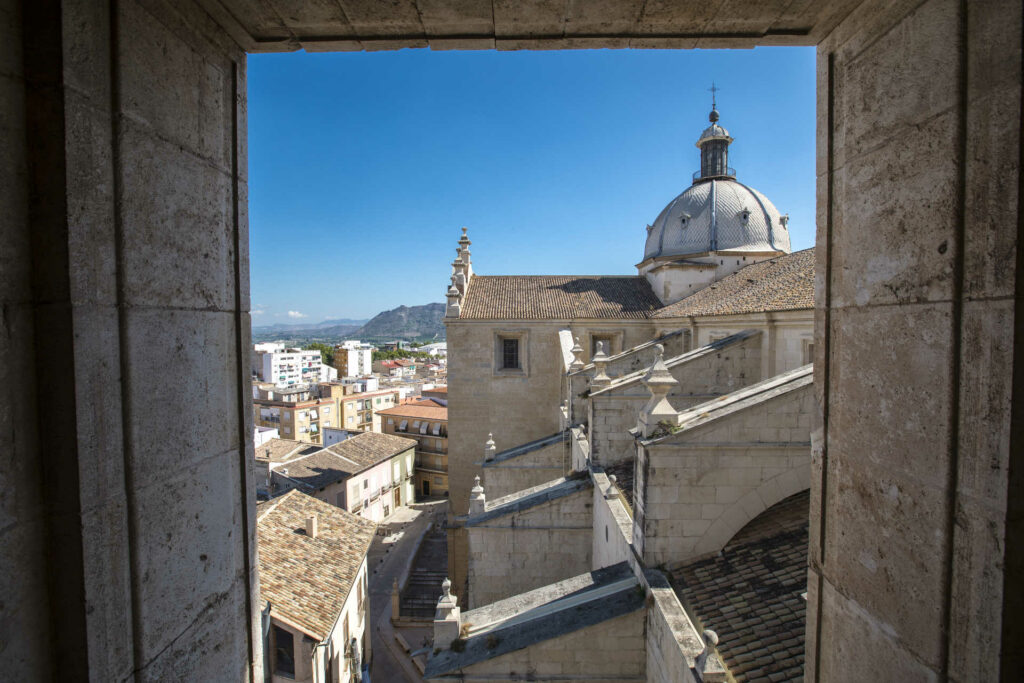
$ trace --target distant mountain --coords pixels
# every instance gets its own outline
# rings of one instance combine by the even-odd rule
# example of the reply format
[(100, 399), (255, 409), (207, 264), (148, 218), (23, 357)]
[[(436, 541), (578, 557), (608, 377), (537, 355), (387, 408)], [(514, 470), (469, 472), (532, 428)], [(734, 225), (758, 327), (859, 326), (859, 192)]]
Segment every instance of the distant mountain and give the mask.
[(366, 319), (329, 319), (315, 324), (308, 323), (288, 324), (280, 323), (268, 325), (256, 326), (252, 328), (253, 333), (290, 332), (288, 333), (304, 332), (318, 330), (322, 330), (335, 327), (344, 327), (353, 330), (357, 329), (369, 321)]
[(253, 342), (280, 341), (288, 344), (301, 345), (315, 341), (327, 343), (338, 343), (347, 338), (379, 343), (392, 340), (442, 340), (446, 337), (443, 321), (446, 306), (442, 302), (417, 306), (404, 306), (380, 313), (370, 320), (332, 319), (313, 324), (309, 323), (288, 324), (280, 323), (252, 327)]
[(352, 337), (367, 340), (383, 341), (398, 339), (416, 340), (445, 338), (445, 328), (443, 322), (446, 306), (443, 302), (416, 306), (404, 306), (380, 313), (351, 335)]

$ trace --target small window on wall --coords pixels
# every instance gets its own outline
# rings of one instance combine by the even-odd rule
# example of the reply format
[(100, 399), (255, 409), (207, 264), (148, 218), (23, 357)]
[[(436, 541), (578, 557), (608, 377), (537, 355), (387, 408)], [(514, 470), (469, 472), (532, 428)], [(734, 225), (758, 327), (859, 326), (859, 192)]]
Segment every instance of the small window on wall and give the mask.
[(519, 339), (502, 339), (502, 369), (520, 369)]
[(814, 343), (810, 340), (803, 340), (803, 355), (802, 362), (804, 365), (813, 363), (814, 359)]
[(275, 625), (274, 627), (274, 669), (275, 673), (290, 678), (294, 678), (295, 674), (294, 639), (293, 634)]
[(522, 376), (528, 374), (528, 331), (501, 331), (494, 333), (494, 352), (493, 367), (495, 376)]

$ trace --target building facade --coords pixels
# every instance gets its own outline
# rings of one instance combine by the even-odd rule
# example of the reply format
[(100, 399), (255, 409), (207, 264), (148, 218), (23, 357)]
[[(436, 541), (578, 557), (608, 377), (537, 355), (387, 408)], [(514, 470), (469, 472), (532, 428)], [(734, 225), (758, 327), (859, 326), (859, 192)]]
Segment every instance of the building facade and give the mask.
[(347, 341), (334, 347), (334, 364), (341, 377), (358, 377), (370, 375), (373, 371), (372, 364), (373, 345), (356, 341)]
[(399, 508), (416, 501), (414, 480), (416, 443), (411, 439), (372, 432), (360, 432), (345, 439), (324, 447), (285, 440), (273, 440), (256, 449), (256, 481), (258, 494), (273, 499), (292, 490), (298, 490), (352, 513), (377, 522), (386, 520)]
[(394, 407), (380, 412), (381, 431), (386, 434), (400, 435), (416, 440), (415, 489), (421, 497), (449, 496), (448, 433), (448, 408), (436, 400), (419, 400)]

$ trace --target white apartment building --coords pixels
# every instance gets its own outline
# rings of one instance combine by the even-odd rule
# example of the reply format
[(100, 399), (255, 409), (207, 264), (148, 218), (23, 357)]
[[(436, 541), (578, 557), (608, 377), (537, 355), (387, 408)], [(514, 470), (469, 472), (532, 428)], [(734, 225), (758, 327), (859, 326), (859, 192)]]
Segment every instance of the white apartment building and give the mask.
[(254, 351), (259, 357), (259, 362), (257, 366), (257, 374), (262, 381), (269, 382), (282, 387), (300, 384), (308, 384), (324, 381), (323, 377), (321, 352), (314, 350), (284, 349), (264, 352)]
[(335, 347), (335, 365), (340, 371), (343, 377), (359, 377), (372, 374), (372, 354), (374, 347), (367, 343), (363, 343), (356, 340), (348, 340)]

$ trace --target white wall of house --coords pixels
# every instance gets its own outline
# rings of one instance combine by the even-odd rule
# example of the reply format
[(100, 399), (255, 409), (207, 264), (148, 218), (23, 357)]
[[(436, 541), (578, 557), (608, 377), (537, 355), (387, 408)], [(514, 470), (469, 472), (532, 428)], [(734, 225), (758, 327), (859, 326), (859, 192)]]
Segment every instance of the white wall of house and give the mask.
[(412, 477), (414, 470), (414, 449), (410, 449), (349, 478), (346, 483), (348, 492), (348, 510), (376, 522), (382, 521), (394, 513), (397, 507), (407, 505), (415, 501), (414, 481)]

